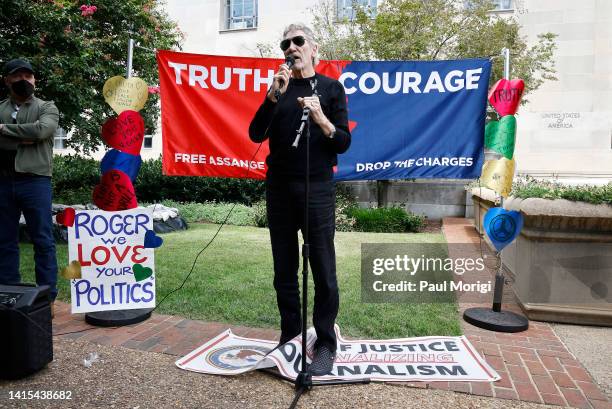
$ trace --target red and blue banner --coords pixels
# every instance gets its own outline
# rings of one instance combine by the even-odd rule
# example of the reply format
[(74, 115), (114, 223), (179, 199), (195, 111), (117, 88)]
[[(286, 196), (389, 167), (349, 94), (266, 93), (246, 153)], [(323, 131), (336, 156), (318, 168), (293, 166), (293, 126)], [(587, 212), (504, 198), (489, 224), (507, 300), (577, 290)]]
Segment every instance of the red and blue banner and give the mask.
[[(348, 151), (339, 157), (336, 180), (349, 180), (423, 178), (478, 178), (484, 158), (483, 150), (486, 104), (491, 64), (488, 58), (445, 61), (320, 61), (316, 71), (339, 80), (344, 86), (347, 96), (352, 143)], [(266, 170), (265, 159), (269, 151), (266, 143), (257, 151), (258, 145), (250, 141), (248, 131), (249, 123), (263, 100), (281, 59), (216, 56), (160, 51), (158, 57), (162, 109), (163, 169), (166, 175), (252, 178), (264, 179)]]

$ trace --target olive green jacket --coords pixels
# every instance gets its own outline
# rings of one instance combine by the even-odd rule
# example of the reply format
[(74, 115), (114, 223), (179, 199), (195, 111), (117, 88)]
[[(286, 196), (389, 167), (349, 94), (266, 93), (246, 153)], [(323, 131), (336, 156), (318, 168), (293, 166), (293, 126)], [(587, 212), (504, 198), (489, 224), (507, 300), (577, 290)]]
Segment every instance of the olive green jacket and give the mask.
[[(51, 176), (54, 139), (55, 132), (58, 126), (59, 112), (53, 101), (44, 101), (33, 96), (21, 105), (16, 118), (17, 123), (13, 124), (11, 114), (15, 111), (13, 102), (9, 98), (0, 102), (0, 122), (4, 125), (0, 131), (0, 149), (9, 150), (16, 150), (15, 167), (16, 172), (29, 173), (45, 176)], [(34, 142), (26, 145), (22, 142)]]

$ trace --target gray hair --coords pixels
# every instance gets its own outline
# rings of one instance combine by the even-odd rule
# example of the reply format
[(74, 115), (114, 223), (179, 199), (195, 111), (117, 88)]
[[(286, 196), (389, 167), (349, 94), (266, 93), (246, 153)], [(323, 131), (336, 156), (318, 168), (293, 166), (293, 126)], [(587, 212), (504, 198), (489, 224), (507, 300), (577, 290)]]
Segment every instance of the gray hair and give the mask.
[[(283, 38), (285, 38), (289, 32), (296, 31), (302, 31), (305, 35), (306, 40), (312, 45), (318, 45), (318, 43), (316, 42), (314, 33), (311, 28), (302, 23), (292, 23), (285, 28), (283, 32)], [(313, 57), (313, 68), (319, 63), (318, 52), (317, 55)]]

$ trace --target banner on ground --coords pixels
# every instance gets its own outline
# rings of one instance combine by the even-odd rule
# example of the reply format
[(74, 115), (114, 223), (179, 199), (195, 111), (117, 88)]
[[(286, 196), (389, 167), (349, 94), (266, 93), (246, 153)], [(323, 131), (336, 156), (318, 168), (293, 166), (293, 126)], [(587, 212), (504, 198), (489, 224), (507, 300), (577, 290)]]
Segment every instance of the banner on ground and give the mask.
[[(488, 365), (464, 336), (455, 337), (441, 336), (379, 340), (347, 340), (342, 338), (336, 325), (338, 345), (336, 362), (330, 374), (315, 379), (359, 379), (368, 378), (373, 381), (481, 381), (486, 382), (499, 380), (500, 376)], [(274, 350), (277, 342), (239, 337), (227, 330), (197, 349), (176, 361), (176, 365), (182, 369), (204, 373), (224, 375), (235, 375), (262, 368), (277, 367), (280, 373), (295, 380), (300, 370), (301, 360), (301, 335)], [(312, 348), (317, 338), (313, 327), (307, 331), (307, 362), (311, 361), (313, 353)]]
[[(318, 72), (338, 80), (343, 84), (348, 100), (349, 126), (352, 130), (352, 144), (348, 151), (340, 156), (336, 174), (336, 180), (349, 180), (421, 178), (475, 178), (479, 176), (484, 157), (483, 148), (487, 93), (491, 64), (486, 58), (442, 61), (321, 61), (317, 67)], [(256, 144), (250, 141), (248, 134), (249, 124), (272, 82), (273, 76), (282, 60), (276, 59), (216, 56), (160, 51), (157, 56), (160, 82), (162, 111), (163, 169), (166, 175), (254, 178), (264, 178), (266, 170), (265, 159), (269, 151), (266, 142), (258, 152)]]
[[(153, 230), (153, 208), (137, 208), (128, 210), (110, 212), (99, 210), (76, 210), (73, 225), (68, 227), (68, 248), (70, 261), (78, 261), (81, 267), (81, 279), (71, 279), (71, 295), (72, 313), (82, 313), (98, 311), (134, 309), (155, 307), (155, 299), (154, 248), (144, 248), (145, 235), (148, 230)], [(134, 270), (138, 270), (140, 277), (136, 280)]]

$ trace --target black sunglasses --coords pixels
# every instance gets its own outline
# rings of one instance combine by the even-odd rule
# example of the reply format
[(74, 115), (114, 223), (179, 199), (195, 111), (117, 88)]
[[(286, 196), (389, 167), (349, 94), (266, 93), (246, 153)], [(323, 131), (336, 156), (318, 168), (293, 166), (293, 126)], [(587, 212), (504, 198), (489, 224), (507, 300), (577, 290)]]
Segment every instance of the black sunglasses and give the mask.
[(306, 40), (303, 36), (295, 36), (295, 37), (282, 40), (280, 44), (280, 47), (282, 51), (286, 51), (290, 46), (291, 42), (293, 42), (296, 46), (300, 47), (304, 45)]

